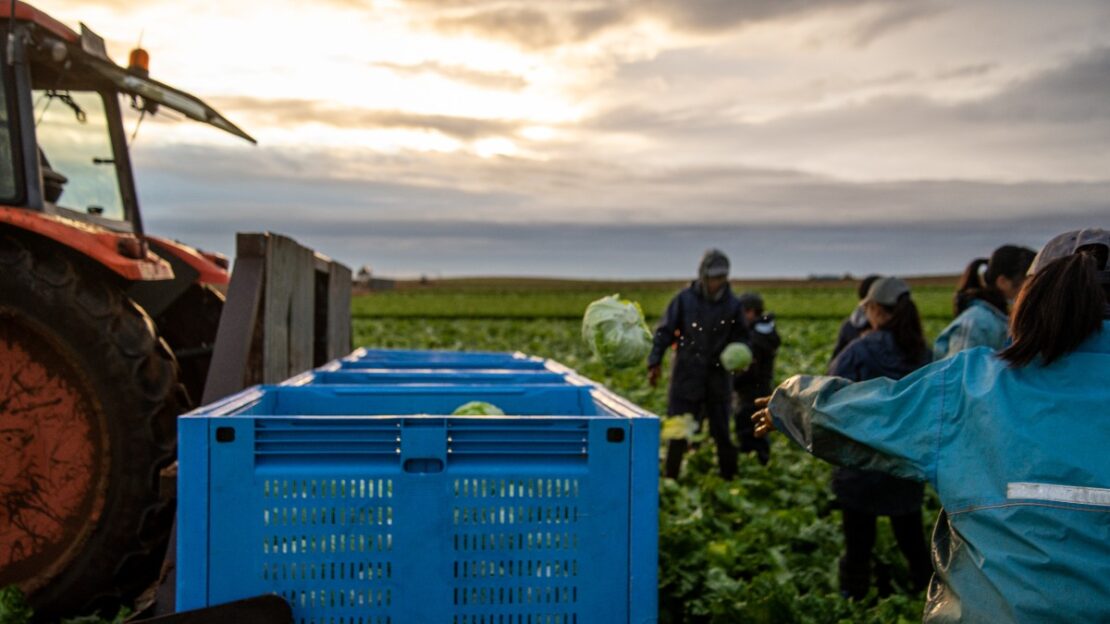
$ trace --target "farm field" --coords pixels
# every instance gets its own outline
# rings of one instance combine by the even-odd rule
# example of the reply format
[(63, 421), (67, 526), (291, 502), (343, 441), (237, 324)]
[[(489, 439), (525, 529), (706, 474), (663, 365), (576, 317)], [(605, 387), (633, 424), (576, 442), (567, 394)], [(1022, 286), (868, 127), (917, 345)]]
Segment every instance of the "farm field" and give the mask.
[[(762, 467), (751, 456), (741, 457), (740, 476), (729, 483), (718, 478), (711, 444), (704, 444), (690, 456), (680, 480), (661, 482), (660, 533), (660, 622), (797, 622), (804, 623), (920, 621), (924, 596), (903, 593), (909, 577), (885, 519), (881, 521), (875, 561), (877, 591), (858, 604), (840, 598), (837, 592), (837, 561), (842, 549), (839, 517), (829, 489), (830, 467), (775, 437), (770, 465)], [(464, 350), (516, 350), (558, 360), (658, 414), (666, 411), (666, 377), (657, 389), (648, 386), (644, 368), (610, 371), (593, 358), (580, 337), (580, 315), (590, 301), (612, 292), (640, 301), (651, 325), (664, 308), (678, 284), (579, 284), (500, 280), (387, 291), (358, 296), (353, 303), (354, 338), (356, 346)], [(855, 306), (856, 296), (851, 286), (780, 286), (760, 287), (768, 308), (777, 314), (783, 342), (775, 370), (779, 380), (797, 373), (821, 373), (826, 366), (841, 319)], [(915, 294), (930, 340), (948, 321), (952, 285), (916, 285)], [(932, 497), (924, 521), (931, 528), (938, 508)]]

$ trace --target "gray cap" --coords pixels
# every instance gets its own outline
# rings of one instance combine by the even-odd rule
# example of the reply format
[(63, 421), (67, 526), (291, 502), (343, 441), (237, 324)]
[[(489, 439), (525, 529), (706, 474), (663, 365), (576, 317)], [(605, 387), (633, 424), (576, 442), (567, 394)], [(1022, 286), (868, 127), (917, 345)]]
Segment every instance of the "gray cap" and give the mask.
[(699, 269), (699, 276), (705, 278), (711, 278), (724, 277), (728, 276), (730, 268), (729, 259), (724, 253), (717, 249), (709, 249), (704, 253)]
[[(1032, 275), (1040, 271), (1046, 265), (1057, 259), (1071, 255), (1086, 247), (1095, 246), (1101, 246), (1107, 248), (1107, 253), (1110, 254), (1110, 231), (1098, 228), (1090, 228), (1066, 232), (1052, 238), (1042, 249), (1028, 269), (1028, 275)], [(1110, 269), (1110, 266), (1103, 266), (1103, 270)]]
[(885, 306), (894, 306), (900, 297), (906, 294), (910, 293), (910, 287), (905, 281), (896, 277), (882, 277), (873, 282), (866, 296), (863, 301), (864, 303), (873, 301)]

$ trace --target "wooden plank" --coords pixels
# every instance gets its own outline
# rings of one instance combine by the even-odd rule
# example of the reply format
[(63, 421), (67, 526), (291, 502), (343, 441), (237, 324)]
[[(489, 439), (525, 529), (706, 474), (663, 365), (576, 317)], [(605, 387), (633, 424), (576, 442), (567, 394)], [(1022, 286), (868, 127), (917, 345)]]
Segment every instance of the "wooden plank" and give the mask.
[(313, 366), (314, 305), (314, 253), (291, 239), (282, 235), (270, 234), (266, 251), (266, 283), (263, 308), (262, 361), (262, 383), (276, 383)]
[(253, 337), (259, 310), (260, 299), (262, 295), (265, 260), (259, 257), (244, 256), (240, 253), (235, 262), (234, 271), (229, 285), (228, 296), (220, 317), (211, 363), (206, 380), (202, 403), (207, 404), (241, 390), (246, 382), (245, 374), (248, 369)]
[(327, 348), (324, 360), (329, 361), (349, 354), (352, 349), (351, 299), (352, 274), (350, 269), (343, 264), (332, 261), (329, 266), (328, 287), (328, 301)]

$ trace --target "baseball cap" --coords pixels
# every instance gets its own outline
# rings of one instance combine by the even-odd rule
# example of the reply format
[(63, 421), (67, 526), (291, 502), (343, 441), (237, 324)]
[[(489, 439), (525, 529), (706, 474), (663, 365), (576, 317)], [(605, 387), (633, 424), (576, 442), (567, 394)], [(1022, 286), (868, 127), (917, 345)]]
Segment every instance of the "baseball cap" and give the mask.
[(883, 277), (874, 281), (869, 289), (867, 294), (863, 301), (866, 303), (872, 301), (887, 306), (894, 306), (900, 297), (906, 294), (910, 293), (910, 287), (905, 281), (896, 277)]
[(730, 263), (728, 258), (724, 253), (717, 249), (710, 249), (705, 252), (702, 259), (700, 272), (703, 276), (711, 278), (724, 277), (728, 276), (730, 268)]
[[(1028, 275), (1033, 275), (1055, 260), (1076, 253), (1084, 248), (1098, 246), (1106, 247), (1106, 253), (1110, 256), (1110, 231), (1099, 228), (1087, 228), (1089, 229), (1074, 230), (1057, 235), (1048, 242), (1037, 255), (1028, 270)], [(1104, 265), (1101, 270), (1110, 270), (1110, 265)]]

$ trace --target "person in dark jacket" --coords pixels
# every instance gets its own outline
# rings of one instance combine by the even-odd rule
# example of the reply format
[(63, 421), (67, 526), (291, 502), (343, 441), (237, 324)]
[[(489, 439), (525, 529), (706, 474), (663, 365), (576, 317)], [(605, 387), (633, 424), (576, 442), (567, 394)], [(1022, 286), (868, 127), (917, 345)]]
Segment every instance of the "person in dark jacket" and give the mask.
[(838, 334), (837, 340), (832, 353), (831, 359), (835, 359), (844, 348), (863, 333), (871, 329), (865, 311), (863, 302), (872, 284), (882, 276), (871, 274), (862, 279), (858, 285), (857, 292), (860, 302), (850, 315), (842, 322)]
[[(736, 475), (737, 453), (730, 439), (729, 416), (731, 397), (730, 373), (720, 363), (720, 354), (728, 343), (749, 341), (742, 305), (732, 292), (728, 283), (729, 263), (727, 256), (718, 250), (710, 249), (704, 255), (700, 264), (698, 278), (672, 298), (655, 332), (653, 347), (648, 360), (648, 379), (653, 386), (658, 382), (661, 364), (666, 350), (676, 344), (668, 397), (668, 416), (689, 414), (696, 418), (708, 420), (710, 433), (716, 442), (720, 474), (727, 479)], [(668, 443), (665, 474), (672, 478), (677, 478), (688, 441), (672, 440)]]
[(773, 389), (774, 363), (781, 339), (776, 330), (774, 314), (765, 312), (763, 299), (757, 292), (742, 293), (738, 298), (744, 308), (745, 320), (748, 326), (753, 357), (751, 365), (745, 370), (734, 374), (733, 382), (736, 404), (735, 419), (740, 453), (755, 452), (761, 464), (767, 465), (770, 447), (768, 439), (754, 437), (754, 425), (750, 417), (757, 411), (754, 402), (757, 398), (768, 396)]
[[(877, 515), (889, 515), (896, 540), (908, 563), (915, 589), (925, 589), (933, 572), (924, 536), (921, 511), (923, 500), (923, 483), (894, 477), (882, 472), (841, 467), (834, 470), (833, 489), (842, 511), (846, 552), (840, 563), (840, 587), (843, 594), (856, 599), (866, 596), (870, 587), (870, 561), (876, 535)], [(907, 284), (898, 278), (884, 277), (872, 282), (863, 304), (872, 330), (852, 342), (830, 363), (829, 374), (857, 382), (880, 377), (900, 379), (931, 362), (931, 352), (925, 342), (919, 315)]]

